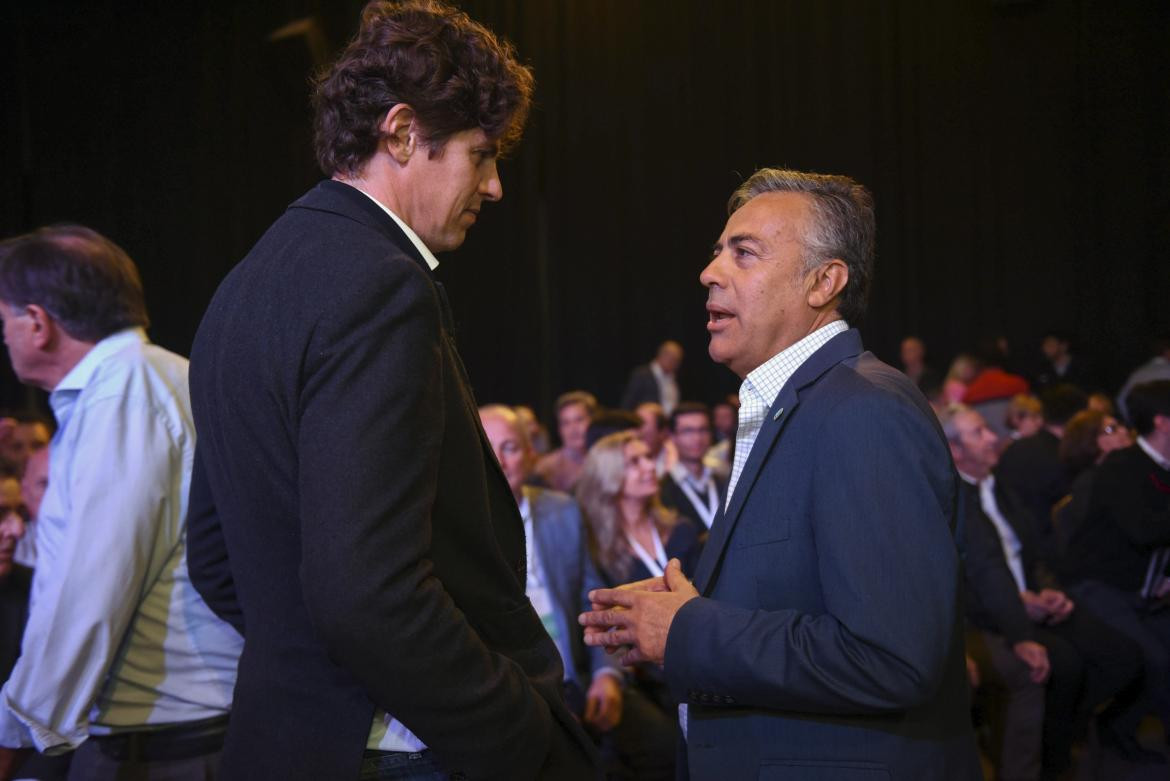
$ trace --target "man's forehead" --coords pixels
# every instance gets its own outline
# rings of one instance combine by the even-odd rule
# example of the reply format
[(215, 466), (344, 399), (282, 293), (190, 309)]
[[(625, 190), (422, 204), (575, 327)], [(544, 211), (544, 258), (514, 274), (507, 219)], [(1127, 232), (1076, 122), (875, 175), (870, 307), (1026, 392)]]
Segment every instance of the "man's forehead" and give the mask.
[(973, 410), (967, 410), (959, 414), (956, 419), (956, 422), (963, 433), (970, 433), (987, 424), (980, 413)]
[(794, 192), (767, 192), (754, 197), (730, 215), (719, 243), (728, 244), (751, 240), (773, 242), (799, 239), (799, 232), (809, 208), (808, 195)]

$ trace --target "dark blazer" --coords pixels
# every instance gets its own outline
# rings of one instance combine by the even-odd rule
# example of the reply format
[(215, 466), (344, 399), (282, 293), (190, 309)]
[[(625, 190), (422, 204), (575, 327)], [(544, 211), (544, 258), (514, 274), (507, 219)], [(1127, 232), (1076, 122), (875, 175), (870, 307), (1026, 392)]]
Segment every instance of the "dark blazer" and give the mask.
[[(696, 525), (703, 529), (707, 529), (702, 520), (702, 515), (672, 475), (668, 473), (659, 480), (659, 495), (663, 505), (676, 511), (694, 521)], [(719, 501), (721, 507), (726, 499), (727, 480), (712, 473)], [(705, 500), (705, 496), (700, 498)]]
[(970, 721), (963, 641), (960, 562), (955, 539), (957, 481), (945, 439), (924, 398), (903, 374), (864, 352), (856, 330), (838, 335), (810, 357), (784, 386), (766, 417), (724, 515), (716, 519), (694, 581), (703, 597), (689, 601), (677, 612), (666, 642), (665, 673), (675, 695), (689, 704), (687, 754), (691, 779), (977, 779), (981, 777)]
[(220, 285), (199, 329), (192, 352), (190, 382), (199, 443), (192, 485), (188, 559), (193, 581), (215, 611), (242, 630), (245, 640), (222, 767), (224, 779), (356, 779), (376, 705), (397, 718), (426, 743), (442, 766), (474, 778), (586, 778), (594, 775), (590, 742), (563, 704), (561, 659), (525, 595), (525, 546), (518, 508), (487, 443), (451, 333), (445, 296), (415, 249), (391, 218), (361, 192), (326, 180), (291, 206)]
[(1170, 472), (1158, 465), (1135, 443), (1127, 448), (1109, 453), (1099, 466), (1090, 469), (1080, 476), (1074, 486), (1071, 505), (1061, 528), (1061, 536), (1065, 539), (1062, 572), (1072, 582), (1091, 580), (1099, 581), (1136, 595), (1144, 585), (1152, 554), (1159, 548), (1170, 546)]
[(1002, 454), (994, 471), (997, 481), (1017, 496), (1036, 525), (1037, 541), (1044, 558), (1050, 559), (1055, 556), (1055, 540), (1052, 530), (1051, 514), (1054, 505), (1068, 493), (1070, 486), (1069, 474), (1059, 459), (1059, 439), (1045, 428), (1030, 436), (1013, 442)]
[[(1007, 565), (998, 531), (983, 509), (978, 488), (962, 481), (960, 485), (960, 525), (965, 535), (964, 569), (966, 578), (966, 617), (976, 628), (1001, 635), (1013, 644), (1023, 641), (1035, 639), (1034, 625), (1028, 616), (1021, 597), (1019, 588)], [(1022, 544), (1023, 567), (1028, 570), (1027, 546)]]
[(530, 504), (534, 542), (552, 600), (564, 622), (562, 628), (569, 640), (573, 661), (573, 670), (569, 671), (571, 677), (584, 689), (588, 688), (595, 673), (602, 670), (612, 670), (621, 674), (621, 666), (600, 647), (586, 647), (577, 619), (579, 614), (591, 609), (588, 592), (604, 586), (590, 554), (582, 518), (576, 501), (564, 493), (525, 485), (523, 491)]
[(632, 371), (622, 396), (621, 405), (622, 409), (634, 410), (640, 403), (651, 402), (661, 403), (660, 389), (648, 363), (637, 367)]

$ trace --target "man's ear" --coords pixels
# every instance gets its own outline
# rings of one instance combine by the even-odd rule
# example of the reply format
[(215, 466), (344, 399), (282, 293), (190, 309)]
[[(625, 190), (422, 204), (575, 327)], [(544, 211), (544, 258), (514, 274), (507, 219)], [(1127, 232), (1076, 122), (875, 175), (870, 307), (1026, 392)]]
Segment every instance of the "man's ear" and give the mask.
[(814, 309), (821, 309), (830, 304), (844, 290), (849, 278), (849, 271), (845, 263), (839, 259), (829, 259), (814, 270), (807, 300), (809, 306)]
[(957, 464), (962, 458), (963, 454), (961, 446), (948, 439), (947, 442), (953, 461)]
[(419, 144), (419, 132), (414, 109), (407, 104), (399, 102), (389, 110), (379, 127), (382, 134), (380, 141), (385, 147), (387, 151), (399, 164), (404, 165), (415, 152)]
[(39, 350), (46, 350), (52, 345), (56, 337), (56, 331), (59, 326), (41, 306), (34, 304), (27, 304), (25, 308), (25, 313), (30, 319), (30, 336), (34, 347)]

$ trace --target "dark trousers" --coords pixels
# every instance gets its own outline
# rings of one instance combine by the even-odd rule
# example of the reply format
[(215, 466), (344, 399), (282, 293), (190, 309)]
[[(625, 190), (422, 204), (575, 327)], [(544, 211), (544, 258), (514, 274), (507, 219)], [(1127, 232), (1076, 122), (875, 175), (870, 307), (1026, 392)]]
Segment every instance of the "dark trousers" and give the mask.
[(1119, 717), (1117, 728), (1125, 735), (1134, 735), (1141, 719), (1148, 710), (1153, 710), (1161, 719), (1164, 729), (1170, 729), (1170, 609), (1149, 604), (1138, 596), (1097, 581), (1085, 581), (1071, 588), (1070, 592), (1078, 604), (1091, 610), (1101, 621), (1136, 644), (1140, 650), (1144, 671), (1144, 695), (1137, 705)]
[(1125, 636), (1098, 619), (1090, 605), (1079, 604), (1064, 622), (1036, 629), (1036, 638), (1048, 651), (1052, 672), (1046, 691), (1046, 714), (1043, 730), (1043, 766), (1046, 774), (1055, 775), (1067, 769), (1071, 763), (1071, 747), (1078, 728), (1085, 726), (1095, 710), (1108, 702), (1108, 707), (1100, 716), (1102, 728), (1111, 730), (1140, 699), (1142, 675), (1142, 657), (1139, 647)]
[(977, 665), (980, 679), (978, 699), (984, 706), (990, 729), (990, 745), (987, 749), (996, 768), (996, 776), (999, 781), (1033, 781), (1041, 775), (1042, 728), (1045, 716), (1045, 685), (1031, 682), (1027, 665), (1014, 654), (1010, 645), (1001, 635), (970, 628), (966, 634), (966, 651)]
[(196, 757), (174, 760), (162, 760), (150, 761), (131, 759), (115, 759), (104, 754), (94, 740), (87, 740), (76, 750), (69, 770), (68, 781), (208, 781), (217, 778), (221, 751)]

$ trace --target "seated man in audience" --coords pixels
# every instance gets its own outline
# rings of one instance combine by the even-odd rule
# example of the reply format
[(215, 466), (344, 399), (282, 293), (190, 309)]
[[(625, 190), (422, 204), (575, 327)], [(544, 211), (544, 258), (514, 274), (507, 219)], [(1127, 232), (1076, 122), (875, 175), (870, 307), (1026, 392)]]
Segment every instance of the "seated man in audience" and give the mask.
[(997, 479), (1023, 501), (1030, 516), (1036, 523), (1043, 557), (1052, 559), (1055, 555), (1051, 516), (1054, 505), (1067, 494), (1070, 486), (1069, 477), (1059, 458), (1059, 447), (1065, 426), (1071, 417), (1086, 406), (1087, 395), (1071, 385), (1057, 385), (1046, 390), (1041, 398), (1045, 425), (1033, 435), (1014, 442), (1003, 451), (995, 471)]
[(610, 657), (601, 648), (585, 646), (576, 616), (589, 607), (588, 591), (603, 586), (590, 553), (585, 527), (576, 500), (560, 492), (525, 485), (534, 457), (521, 420), (512, 409), (497, 404), (480, 408), (482, 424), (524, 518), (528, 558), (526, 593), (560, 652), (564, 663), (566, 702), (600, 740), (608, 768), (620, 775), (622, 767), (635, 773), (654, 764), (647, 755), (653, 749), (645, 732), (646, 712), (654, 706), (632, 689), (624, 689), (624, 673), (614, 657)]
[(683, 402), (670, 414), (669, 423), (671, 437), (678, 455), (678, 462), (660, 481), (660, 499), (664, 505), (691, 519), (701, 522), (709, 530), (725, 494), (726, 481), (716, 476), (704, 462), (704, 457), (710, 446), (712, 431), (710, 412), (706, 405), (696, 402)]
[(1062, 520), (1062, 538), (1066, 540), (1062, 569), (1078, 602), (1090, 608), (1106, 622), (1138, 643), (1145, 661), (1147, 693), (1166, 730), (1170, 730), (1170, 612), (1167, 608), (1170, 595), (1170, 386), (1170, 379), (1135, 385), (1128, 397), (1128, 405), (1138, 436), (1136, 444), (1109, 453), (1100, 464), (1078, 479), (1070, 505), (1071, 511)]
[(28, 459), (35, 453), (47, 447), (51, 436), (49, 423), (35, 414), (21, 413), (12, 418), (5, 418), (0, 429), (0, 461), (12, 466), (18, 475), (23, 474)]
[(938, 378), (937, 372), (931, 367), (926, 364), (926, 347), (921, 338), (914, 336), (908, 336), (902, 340), (900, 347), (900, 359), (903, 373), (920, 389), (925, 385), (933, 385)]
[(661, 477), (669, 472), (677, 462), (677, 453), (668, 429), (668, 419), (663, 406), (655, 402), (645, 402), (637, 406), (635, 412), (641, 420), (639, 435), (650, 451), (650, 457), (654, 460), (657, 474)]
[(677, 382), (677, 374), (683, 359), (683, 349), (676, 341), (667, 341), (659, 346), (656, 356), (652, 361), (633, 370), (622, 396), (621, 407), (628, 410), (635, 410), (638, 405), (644, 402), (655, 402), (661, 405), (668, 414), (680, 400), (680, 393)]
[[(996, 438), (977, 411), (956, 404), (944, 413), (941, 420), (961, 480), (959, 503), (967, 540), (968, 616), (979, 632), (969, 644), (969, 653), (988, 670), (985, 679), (1001, 678), (1010, 692), (1004, 722), (1003, 775), (1023, 774), (1017, 768), (1034, 764), (1034, 751), (1040, 747), (1044, 777), (1056, 777), (1071, 765), (1070, 751), (1077, 725), (1103, 703), (1113, 701), (1100, 718), (1101, 739), (1113, 747), (1130, 746), (1133, 733), (1120, 735), (1135, 704), (1140, 670), (1139, 649), (1072, 601), (1060, 590), (1039, 553), (1034, 525), (1015, 499), (991, 474), (997, 458)], [(1029, 668), (1034, 683), (1040, 680), (1046, 656), (1049, 670), (1039, 745), (1034, 742), (1035, 732), (1016, 724), (1015, 714), (1035, 697), (1025, 682), (1020, 662)]]
[(54, 754), (74, 750), (73, 773), (82, 778), (214, 779), (226, 728), (242, 641), (233, 628), (212, 614), (189, 581), (186, 564), (186, 508), (195, 437), (187, 385), (187, 361), (148, 342), (144, 329), (149, 325), (140, 279), (133, 261), (114, 243), (85, 227), (65, 225), (45, 228), (0, 244), (0, 308), (11, 365), (20, 381), (46, 390), (60, 427), (55, 437), (47, 490), (39, 510), (37, 572), (22, 653), (0, 695), (0, 776), (6, 779), (25, 748)]
[(578, 390), (563, 394), (555, 401), (555, 411), (561, 447), (542, 457), (536, 465), (535, 474), (541, 484), (559, 491), (571, 492), (579, 477), (587, 454), (586, 434), (592, 417), (597, 408), (596, 398), (588, 392)]
[(576, 627), (576, 615), (589, 605), (588, 592), (602, 584), (590, 556), (579, 509), (572, 498), (560, 492), (525, 485), (534, 458), (524, 424), (511, 408), (501, 405), (480, 407), (480, 417), (486, 434), (520, 509), (524, 521), (528, 556), (526, 593), (562, 655), (566, 678), (566, 701), (588, 725), (601, 732), (609, 731), (621, 721), (623, 674), (619, 665), (598, 648), (585, 648), (581, 633)]
[(36, 568), (36, 532), (41, 502), (47, 489), (49, 465), (49, 448), (45, 447), (33, 452), (28, 459), (21, 481), (21, 491), (29, 511), (25, 533), (16, 546), (15, 559), (17, 563), (29, 568)]
[(15, 553), (18, 543), (25, 535), (29, 511), (23, 499), (20, 480), (13, 474), (0, 474), (0, 681), (7, 681), (20, 653), (20, 644), (28, 614), (28, 606), (32, 577), (32, 570), (15, 562)]
[(1154, 337), (1151, 342), (1151, 358), (1132, 372), (1117, 396), (1118, 408), (1125, 420), (1133, 424), (1128, 412), (1127, 399), (1130, 392), (1136, 385), (1157, 380), (1170, 380), (1170, 331)]

